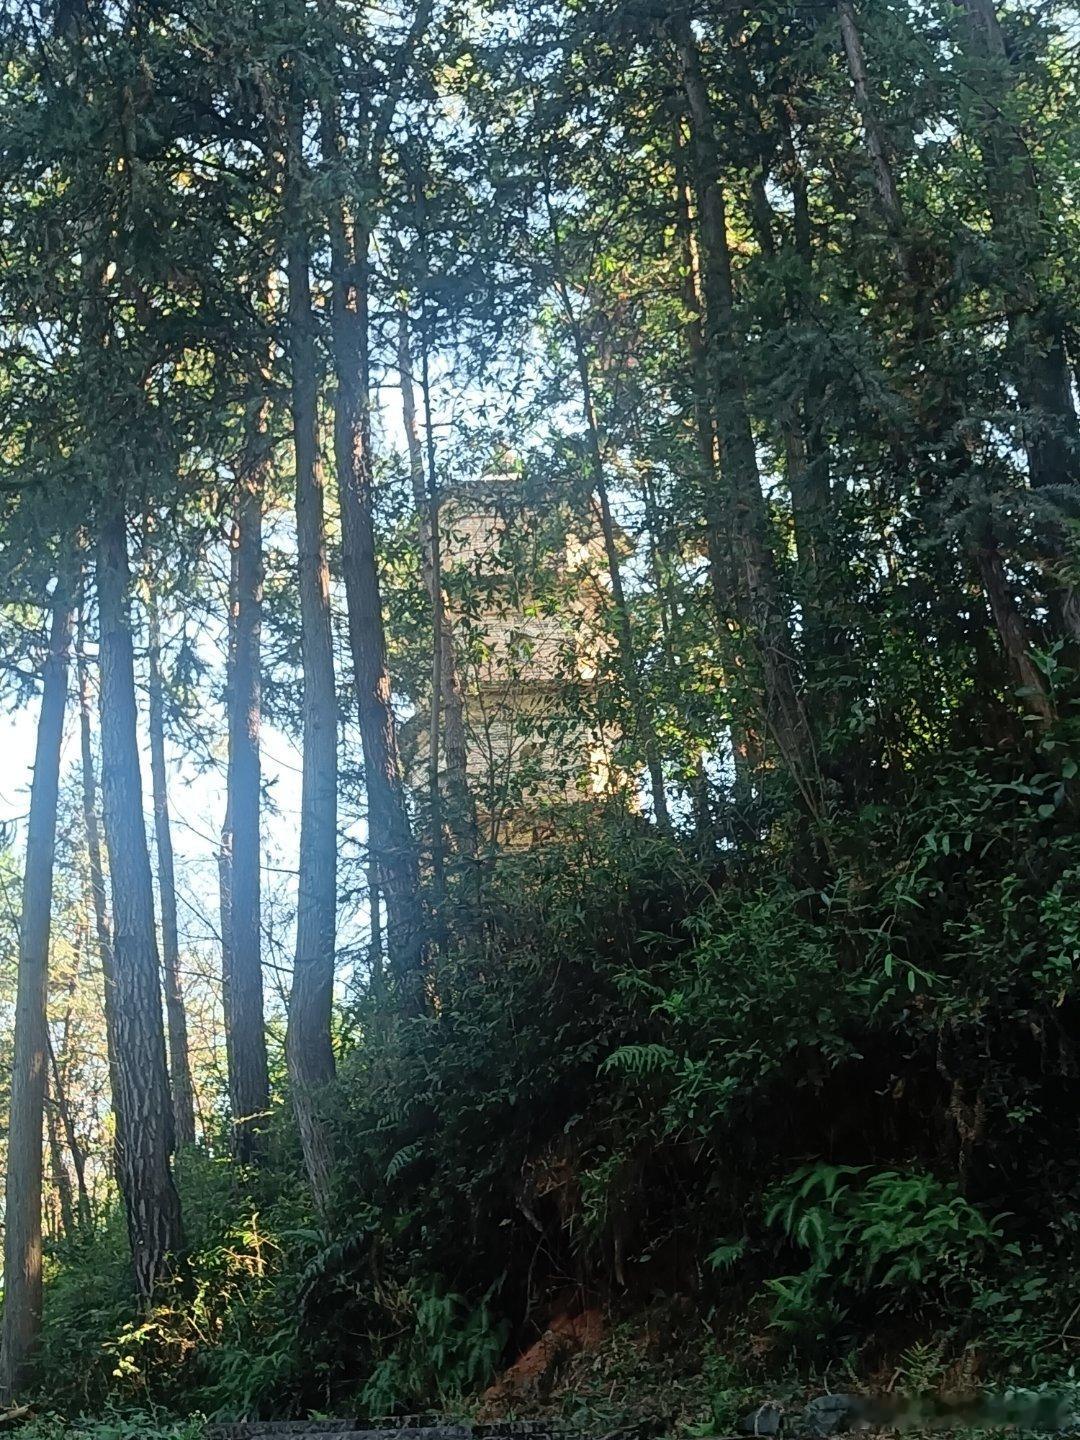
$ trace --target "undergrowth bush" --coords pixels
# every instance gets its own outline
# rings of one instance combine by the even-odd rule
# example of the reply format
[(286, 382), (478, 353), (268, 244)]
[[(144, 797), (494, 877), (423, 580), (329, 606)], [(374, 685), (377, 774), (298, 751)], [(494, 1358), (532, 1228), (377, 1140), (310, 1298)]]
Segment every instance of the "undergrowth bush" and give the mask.
[(494, 1320), (485, 1302), (473, 1307), (460, 1295), (442, 1292), (437, 1285), (411, 1285), (399, 1298), (403, 1332), (385, 1357), (376, 1363), (361, 1395), (370, 1414), (389, 1414), (404, 1403), (449, 1405), (460, 1402), (463, 1396), (489, 1383), (505, 1344), (506, 1324)]
[[(230, 1164), (194, 1150), (183, 1155), (177, 1174), (187, 1226), (187, 1251), (147, 1312), (134, 1313), (130, 1296), (130, 1266), (122, 1212), (114, 1208), (106, 1225), (92, 1236), (60, 1246), (50, 1258), (40, 1364), (44, 1399), (68, 1413), (93, 1412), (107, 1405), (149, 1408), (158, 1405), (242, 1414), (254, 1411), (267, 1395), (295, 1389), (303, 1356), (299, 1345), (294, 1280), (320, 1238), (311, 1227), (310, 1208), (301, 1184), (283, 1184), (280, 1175), (271, 1189), (257, 1174), (238, 1176)], [(69, 1362), (78, 1353), (78, 1367)]]
[(780, 1228), (785, 1236), (809, 1256), (809, 1265), (798, 1274), (770, 1279), (773, 1324), (789, 1332), (826, 1339), (848, 1317), (851, 1306), (871, 1302), (879, 1315), (901, 1309), (965, 1307), (971, 1300), (973, 1282), (988, 1253), (1003, 1240), (999, 1221), (988, 1220), (951, 1185), (922, 1172), (866, 1171), (864, 1167), (820, 1164), (799, 1168), (766, 1196), (766, 1223)]
[(109, 1406), (104, 1412), (92, 1417), (79, 1416), (67, 1418), (53, 1412), (36, 1415), (24, 1422), (18, 1432), (22, 1440), (199, 1440), (203, 1432), (204, 1418), (196, 1412), (177, 1419), (158, 1410), (119, 1409)]
[(181, 1404), (221, 1415), (456, 1405), (539, 1334), (553, 1309), (589, 1299), (627, 1315), (662, 1298), (683, 1296), (717, 1338), (746, 1315), (797, 1351), (828, 1334), (911, 1348), (913, 1328), (940, 1333), (950, 1355), (977, 1349), (982, 1367), (1051, 1378), (1065, 1367), (1080, 1252), (1074, 1127), (1080, 1106), (1076, 965), (1080, 947), (1080, 841), (1063, 788), (1067, 754), (1045, 750), (1032, 765), (995, 751), (955, 754), (896, 785), (894, 798), (830, 822), (827, 851), (789, 818), (738, 849), (719, 847), (707, 861), (625, 819), (504, 860), (484, 876), (485, 921), (438, 961), (439, 1008), (419, 1019), (391, 1021), (367, 995), (342, 1017), (339, 1075), (331, 1102), (339, 1160), (332, 1234), (314, 1224), (285, 1107), (277, 1118), (274, 1166), (238, 1179), (207, 1155), (189, 1155), (180, 1170), (190, 1253), (148, 1316), (131, 1315), (121, 1220), (114, 1214), (94, 1238), (50, 1253), (41, 1389), (72, 1414), (114, 1397), (130, 1405)]

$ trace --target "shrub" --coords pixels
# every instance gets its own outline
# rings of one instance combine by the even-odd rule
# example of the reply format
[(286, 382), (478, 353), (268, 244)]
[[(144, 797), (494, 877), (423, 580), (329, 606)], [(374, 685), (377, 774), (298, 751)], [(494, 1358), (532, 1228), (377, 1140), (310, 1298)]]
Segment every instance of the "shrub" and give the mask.
[(850, 1307), (870, 1300), (878, 1314), (903, 1309), (942, 1309), (970, 1304), (973, 1286), (988, 1254), (1003, 1242), (999, 1221), (988, 1220), (961, 1196), (955, 1186), (921, 1172), (867, 1171), (864, 1167), (817, 1164), (796, 1170), (767, 1196), (766, 1220), (810, 1258), (804, 1271), (767, 1282), (773, 1298), (771, 1323), (790, 1333), (820, 1338), (843, 1319)]

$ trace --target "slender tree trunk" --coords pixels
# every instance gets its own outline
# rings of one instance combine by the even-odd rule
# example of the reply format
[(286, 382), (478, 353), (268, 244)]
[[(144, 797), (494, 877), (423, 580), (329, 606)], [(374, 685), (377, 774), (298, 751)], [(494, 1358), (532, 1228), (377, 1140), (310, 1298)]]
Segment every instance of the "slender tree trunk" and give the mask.
[(113, 1168), (119, 1183), (120, 1177), (117, 1146), (122, 1127), (119, 1110), (121, 1089), (117, 1067), (119, 1044), (116, 1029), (116, 1000), (111, 931), (108, 916), (106, 890), (97, 802), (97, 789), (93, 755), (91, 701), (86, 655), (85, 599), (80, 606), (78, 619), (77, 672), (80, 718), (82, 812), (88, 855), (89, 876), (103, 989), (103, 1006), (105, 1015), (111, 1104), (114, 1118)]
[[(351, 649), (357, 693), (368, 805), (368, 842), (379, 864), (380, 887), (386, 908), (386, 940), (390, 969), (406, 1012), (415, 1014), (424, 1008), (425, 930), (419, 896), (419, 864), (406, 803), (393, 710), (374, 531), (373, 472), (369, 399), (368, 323), (368, 229), (359, 217), (350, 225), (344, 206), (337, 202), (331, 208), (330, 235), (333, 288), (332, 325), (336, 389), (334, 435), (341, 508), (343, 563)], [(337, 154), (337, 119), (323, 114), (324, 145), (329, 155)]]
[(661, 755), (651, 715), (643, 693), (629, 609), (622, 580), (621, 566), (606, 479), (588, 362), (582, 337), (566, 293), (562, 290), (564, 307), (571, 325), (581, 392), (592, 485), (598, 512), (614, 609), (623, 681), (635, 720), (635, 728), (644, 755), (656, 821), (661, 833), (670, 834), (671, 827)]
[[(705, 346), (730, 508), (733, 545), (737, 559), (739, 589), (745, 600), (746, 616), (761, 669), (764, 719), (811, 815), (821, 819), (823, 806), (812, 732), (793, 679), (794, 643), (780, 599), (769, 537), (769, 520), (762, 492), (739, 355), (726, 216), (712, 106), (689, 22), (681, 16), (670, 22), (691, 124), (701, 240), (706, 311)], [(721, 620), (729, 601), (723, 575), (714, 575), (714, 588)], [(726, 505), (715, 505), (712, 524), (726, 524)]]
[(337, 711), (325, 528), (324, 482), (318, 435), (318, 375), (311, 304), (308, 223), (303, 207), (302, 105), (294, 95), (291, 99), (287, 160), (286, 201), (290, 232), (287, 250), (289, 342), (296, 469), (296, 510), (303, 678), (303, 764), (296, 952), (286, 1040), (286, 1051), (294, 1104), (308, 1175), (317, 1209), (324, 1218), (330, 1213), (333, 1144), (320, 1104), (320, 1094), (336, 1075), (331, 1030), (336, 921)]
[(48, 1139), (52, 1180), (59, 1204), (60, 1232), (66, 1239), (74, 1236), (77, 1228), (74, 1205), (74, 1194), (60, 1142), (55, 1099), (47, 1087), (45, 1106), (46, 1131)]
[(86, 1155), (78, 1139), (67, 1096), (67, 1091), (54, 1049), (50, 1041), (49, 1046), (50, 1069), (52, 1080), (51, 1091), (56, 1113), (62, 1127), (76, 1179), (78, 1202), (77, 1214), (79, 1227), (86, 1235), (92, 1230), (92, 1206), (86, 1182)]
[[(682, 260), (682, 281), (685, 318), (684, 330), (691, 373), (695, 433), (699, 458), (699, 482), (707, 518), (707, 541), (710, 577), (717, 620), (717, 632), (727, 663), (738, 666), (738, 660), (729, 655), (724, 620), (736, 611), (738, 586), (735, 573), (733, 525), (733, 508), (726, 498), (721, 498), (721, 465), (717, 427), (710, 396), (710, 377), (703, 319), (705, 310), (699, 250), (694, 233), (691, 184), (688, 176), (682, 119), (677, 117), (674, 128), (675, 218)], [(750, 789), (750, 768), (743, 759), (752, 747), (740, 723), (733, 719), (730, 726), (732, 753), (736, 774), (736, 789), (741, 792)]]
[(1067, 576), (1075, 566), (1067, 533), (1056, 515), (1062, 496), (1080, 482), (1080, 432), (1059, 304), (1040, 274), (1047, 261), (1038, 182), (1024, 137), (1008, 118), (1005, 100), (1013, 83), (1012, 66), (993, 0), (960, 0), (966, 13), (969, 53), (984, 71), (978, 82), (987, 91), (979, 107), (988, 203), (994, 236), (1006, 253), (1004, 282), (1012, 297), (1007, 306), (1008, 354), (1021, 414), (1021, 429), (1032, 490), (1040, 492), (1048, 514), (1040, 518), (1041, 543), (1052, 576), (1048, 601), (1055, 630), (1075, 647), (1080, 641), (1080, 594)]
[(655, 730), (643, 691), (629, 608), (626, 598), (607, 484), (587, 351), (562, 270), (560, 243), (556, 219), (549, 203), (548, 216), (558, 270), (555, 287), (570, 331), (581, 392), (582, 414), (585, 425), (591, 487), (600, 524), (615, 616), (618, 655), (623, 682), (633, 715), (637, 740), (643, 752), (658, 829), (667, 834), (671, 829), (662, 760)]
[[(905, 216), (871, 93), (865, 58), (850, 0), (837, 0), (842, 32), (857, 103), (863, 121), (866, 144), (872, 160), (879, 206), (895, 240), (898, 263), (916, 289), (916, 302), (924, 318), (930, 309), (914, 256), (905, 239)], [(1014, 676), (1029, 690), (1028, 703), (1033, 711), (1048, 720), (1052, 709), (1044, 680), (1031, 658), (1031, 639), (1007, 584), (1000, 552), (988, 529), (968, 546), (987, 597), (1005, 656)], [(933, 422), (940, 428), (940, 416), (934, 417)], [(972, 5), (981, 5), (983, 0), (971, 0)]]
[[(721, 461), (716, 421), (711, 401), (711, 380), (704, 325), (705, 308), (699, 248), (694, 230), (691, 185), (688, 175), (681, 117), (675, 122), (674, 147), (676, 227), (683, 263), (683, 298), (686, 315), (684, 330), (692, 378), (695, 429), (700, 462), (700, 483), (708, 523), (706, 530), (710, 576), (719, 637), (726, 661), (735, 671), (742, 668), (740, 657), (728, 655), (726, 618), (738, 610), (738, 598), (731, 498), (722, 495)], [(753, 740), (740, 721), (733, 718), (728, 726), (735, 779), (734, 790), (738, 797), (748, 796), (753, 786), (753, 768), (747, 758), (757, 751)]]
[(150, 754), (155, 838), (158, 866), (158, 887), (160, 902), (164, 992), (167, 1023), (170, 1083), (175, 1129), (175, 1142), (178, 1149), (195, 1144), (194, 1100), (188, 1044), (187, 1023), (180, 977), (180, 971), (174, 855), (172, 843), (164, 737), (164, 695), (161, 669), (160, 630), (156, 601), (151, 594), (147, 612), (149, 632), (148, 671)]
[(376, 998), (380, 1003), (385, 1000), (385, 988), (383, 932), (381, 895), (379, 889), (378, 866), (374, 856), (369, 852), (367, 867), (367, 885), (370, 921), (369, 954), (370, 982)]
[[(700, 463), (702, 490), (707, 495), (715, 490), (718, 480), (720, 461), (715, 423), (709, 399), (709, 380), (704, 338), (703, 319), (704, 306), (701, 292), (699, 259), (694, 239), (690, 187), (687, 175), (681, 119), (677, 119), (674, 128), (675, 218), (682, 263), (682, 297), (685, 316), (684, 331), (691, 372), (694, 426)], [(723, 559), (717, 555), (710, 561), (716, 571), (723, 570)]]
[(690, 799), (692, 811), (695, 841), (699, 857), (706, 857), (715, 850), (716, 836), (712, 804), (711, 787), (701, 751), (694, 758), (693, 774), (690, 790)]
[[(1039, 489), (1080, 483), (1080, 428), (1074, 403), (1062, 320), (1035, 273), (1042, 255), (1040, 208), (1037, 178), (1023, 136), (1011, 124), (1002, 106), (989, 94), (981, 106), (989, 204), (995, 233), (1019, 243), (1019, 274), (1012, 278), (1024, 307), (1021, 314), (1009, 313), (1009, 338), (1021, 407), (1030, 418), (1024, 429), (1032, 488)], [(967, 17), (970, 52), (986, 71), (986, 87), (992, 90), (996, 71), (999, 89), (1007, 93), (1013, 83), (1012, 68), (994, 0), (960, 0)]]
[(429, 495), (418, 423), (408, 317), (403, 309), (398, 318), (398, 357), (404, 424), (409, 456), (411, 481), (420, 544), (422, 576), (431, 607), (439, 657), (438, 678), (443, 720), (442, 730), (447, 796), (449, 803), (447, 819), (459, 851), (470, 856), (475, 855), (477, 837), (475, 808), (468, 783), (467, 772), (468, 746), (464, 699), (458, 671), (452, 624), (446, 613), (440, 575), (440, 544), (437, 534), (437, 496)]
[(47, 1077), (47, 984), (60, 758), (66, 704), (72, 617), (67, 575), (59, 576), (52, 615), (36, 741), (21, 908), (12, 1083), (9, 1117), (4, 1240), (4, 1297), (0, 1345), (0, 1396), (9, 1403), (24, 1386), (40, 1330), (42, 1297), (42, 1130)]
[[(666, 668), (671, 677), (679, 673), (680, 663), (674, 642), (674, 627), (678, 613), (678, 603), (673, 583), (672, 548), (667, 536), (661, 506), (651, 477), (647, 470), (642, 478), (642, 500), (648, 540), (648, 553), (652, 588), (657, 604), (661, 647)], [(684, 791), (689, 801), (695, 837), (700, 854), (704, 854), (712, 843), (713, 821), (709, 784), (699, 740), (687, 734), (680, 768)]]
[[(819, 641), (828, 651), (835, 645), (824, 614), (829, 608), (829, 589), (835, 582), (832, 565), (830, 524), (833, 510), (829, 451), (823, 436), (824, 385), (816, 367), (805, 383), (799, 428), (802, 448), (795, 467), (789, 466), (789, 478), (800, 568), (805, 578), (810, 607), (819, 623)], [(781, 105), (779, 115), (783, 164), (792, 193), (794, 248), (799, 264), (801, 282), (788, 287), (788, 307), (793, 323), (806, 325), (813, 302), (814, 266), (813, 234), (807, 177), (797, 154), (786, 108)]]
[[(230, 1051), (232, 1006), (231, 991), (233, 966), (232, 919), (232, 837), (231, 808), (227, 802), (217, 852), (217, 864), (219, 919), (222, 959), (222, 991), (227, 1070), (230, 1083), (230, 1112), (232, 1107)], [(233, 1117), (233, 1138), (235, 1155), (237, 1138), (237, 1123)]]
[[(233, 966), (232, 917), (232, 855), (233, 845), (231, 795), (227, 775), (225, 812), (220, 835), (217, 856), (220, 937), (222, 954), (222, 989), (227, 1065), (228, 1071), (232, 1005), (230, 991)], [(231, 684), (236, 662), (236, 607), (238, 555), (238, 523), (235, 519), (229, 529), (229, 549), (230, 571), (227, 608), (226, 651), (226, 714), (231, 716), (232, 706)], [(236, 1122), (233, 1116), (233, 1139), (235, 1148)], [(230, 1090), (230, 1111), (233, 1105)]]
[(886, 138), (871, 97), (865, 54), (853, 6), (852, 0), (836, 0), (842, 39), (857, 107), (863, 126), (866, 148), (870, 159), (882, 214), (895, 241), (898, 245), (903, 232), (903, 212), (891, 165)]
[(265, 1125), (270, 1099), (265, 1031), (260, 922), (261, 890), (261, 776), (259, 739), (261, 719), (262, 516), (270, 450), (268, 402), (260, 396), (252, 413), (245, 456), (237, 481), (238, 492), (230, 609), (229, 746), (227, 824), (230, 858), (228, 909), (229, 943), (226, 958), (226, 1045), (235, 1155), (246, 1164), (260, 1157), (265, 1148)]
[[(430, 815), (433, 905), (437, 943), (444, 941), (446, 897), (442, 781), (442, 728), (444, 701), (443, 671), (447, 661), (453, 666), (452, 637), (448, 634), (442, 585), (440, 517), (434, 453), (426, 336), (422, 336), (422, 385), (429, 466), (429, 483), (425, 479), (423, 452), (420, 447), (411, 372), (401, 372), (401, 388), (414, 500), (421, 515), (421, 566), (432, 609), (431, 662), (431, 696), (428, 743), (428, 783)], [(421, 185), (417, 185), (418, 228), (421, 235), (421, 251), (426, 257), (426, 236)], [(407, 317), (404, 310), (399, 318), (399, 347), (410, 361)]]
[(147, 1303), (182, 1242), (180, 1207), (170, 1168), (173, 1126), (161, 1008), (152, 875), (143, 814), (129, 590), (130, 576), (123, 502), (116, 493), (102, 497), (99, 517), (97, 583), (100, 623), (101, 698), (104, 816), (112, 891), (116, 1066), (119, 1089), (118, 1134), (119, 1167), (138, 1298)]
[(1005, 654), (1017, 683), (1025, 690), (1025, 704), (1044, 721), (1054, 719), (1053, 707), (1046, 689), (1044, 678), (1032, 659), (1029, 636), (1009, 588), (1001, 555), (991, 533), (987, 530), (983, 537), (983, 543), (976, 549), (976, 557), (983, 585)]
[[(819, 640), (819, 613), (821, 601), (821, 579), (818, 552), (825, 534), (828, 509), (828, 480), (823, 491), (818, 483), (820, 472), (812, 473), (808, 437), (804, 427), (801, 397), (797, 389), (780, 408), (778, 419), (782, 440), (792, 513), (797, 564), (801, 585), (800, 597), (804, 620), (804, 651)], [(777, 250), (773, 232), (774, 214), (763, 179), (758, 174), (751, 182), (754, 199), (751, 209), (752, 226), (761, 254), (775, 260)], [(798, 301), (789, 285), (784, 303), (777, 318), (777, 324), (794, 324), (798, 316)], [(798, 234), (807, 220), (799, 214), (800, 203), (797, 195), (795, 206), (795, 229)], [(809, 260), (806, 256), (806, 281), (811, 279)], [(750, 72), (743, 62), (747, 82), (751, 83)], [(805, 207), (806, 196), (804, 192), (800, 200)]]

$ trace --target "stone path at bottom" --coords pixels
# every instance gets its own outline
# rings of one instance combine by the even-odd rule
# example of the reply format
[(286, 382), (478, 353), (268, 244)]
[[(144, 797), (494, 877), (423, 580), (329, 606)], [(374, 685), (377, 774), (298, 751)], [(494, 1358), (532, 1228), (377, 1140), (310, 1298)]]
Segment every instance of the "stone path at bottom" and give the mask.
[(395, 1419), (372, 1418), (364, 1420), (351, 1418), (275, 1421), (255, 1421), (209, 1424), (205, 1431), (206, 1440), (637, 1440), (637, 1432), (622, 1430), (599, 1436), (587, 1436), (585, 1432), (554, 1426), (548, 1421), (504, 1421), (474, 1424), (424, 1416)]

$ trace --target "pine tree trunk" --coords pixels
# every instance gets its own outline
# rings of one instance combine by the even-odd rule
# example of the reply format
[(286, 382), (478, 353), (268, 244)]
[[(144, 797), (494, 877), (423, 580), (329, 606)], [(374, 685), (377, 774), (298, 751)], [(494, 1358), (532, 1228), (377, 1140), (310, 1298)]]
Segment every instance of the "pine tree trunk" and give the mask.
[(155, 839), (158, 864), (158, 886), (160, 901), (164, 995), (167, 1024), (170, 1084), (175, 1128), (175, 1142), (178, 1149), (195, 1144), (194, 1103), (188, 1044), (187, 1023), (180, 977), (175, 868), (168, 797), (164, 734), (164, 699), (161, 669), (159, 620), (155, 601), (151, 598), (148, 608), (149, 641), (148, 652), (148, 671), (150, 753)]
[[(232, 820), (227, 776), (225, 813), (220, 834), (217, 858), (220, 933), (222, 962), (222, 991), (227, 1060), (228, 1064), (231, 1006), (230, 990), (233, 961), (232, 932)], [(238, 523), (235, 518), (230, 528), (229, 541), (230, 572), (227, 615), (226, 654), (226, 710), (231, 715), (231, 680), (235, 667), (236, 643), (236, 608), (238, 549)], [(236, 1123), (234, 1118), (233, 1123), (234, 1142), (236, 1137)]]
[(290, 233), (287, 252), (289, 344), (296, 467), (296, 511), (303, 680), (303, 763), (296, 952), (286, 1040), (286, 1051), (293, 1101), (308, 1175), (317, 1209), (324, 1218), (330, 1213), (332, 1149), (330, 1132), (320, 1108), (321, 1093), (336, 1075), (331, 1033), (336, 917), (337, 714), (324, 512), (324, 483), (318, 436), (318, 377), (311, 306), (309, 245), (302, 201), (305, 169), (302, 156), (302, 109), (294, 96), (288, 141), (286, 196)]
[(227, 820), (229, 843), (228, 947), (226, 985), (226, 1042), (230, 1103), (233, 1119), (234, 1153), (243, 1164), (258, 1159), (265, 1149), (265, 1127), (270, 1101), (264, 1011), (260, 921), (261, 891), (261, 779), (259, 738), (261, 719), (262, 517), (269, 458), (268, 403), (260, 397), (249, 421), (248, 443), (238, 481), (230, 623), (232, 637), (228, 691), (229, 746)]
[(119, 1093), (118, 1157), (137, 1296), (146, 1304), (182, 1243), (180, 1207), (170, 1168), (173, 1126), (162, 1019), (152, 877), (143, 812), (130, 607), (130, 575), (123, 503), (114, 493), (102, 498), (97, 547), (97, 586), (100, 622), (101, 704), (104, 816), (112, 895), (115, 1064)]
[[(373, 475), (369, 394), (367, 269), (369, 234), (357, 219), (351, 227), (342, 205), (335, 203), (331, 210), (332, 328), (336, 382), (334, 438), (341, 508), (343, 564), (351, 650), (356, 686), (368, 808), (368, 842), (378, 861), (381, 890), (386, 909), (386, 941), (390, 970), (406, 1014), (423, 1010), (425, 938), (419, 891), (419, 864), (407, 808), (397, 743), (375, 542), (372, 481)], [(323, 115), (324, 149), (333, 153), (337, 127), (332, 115)]]
[(111, 939), (97, 802), (97, 788), (93, 758), (91, 701), (86, 659), (85, 600), (80, 606), (78, 622), (77, 673), (80, 715), (82, 813), (88, 854), (89, 878), (102, 979), (111, 1103), (114, 1121), (113, 1171), (119, 1183), (119, 1167), (116, 1146), (122, 1127), (119, 1110), (121, 1089), (117, 1067), (119, 1044), (116, 1031), (116, 1001)]
[(60, 577), (54, 599), (37, 732), (22, 895), (11, 1095), (9, 1115), (4, 1240), (4, 1297), (0, 1351), (0, 1395), (8, 1404), (23, 1388), (40, 1331), (42, 1296), (42, 1137), (47, 1078), (47, 983), (60, 759), (67, 691), (72, 612), (65, 576)]

